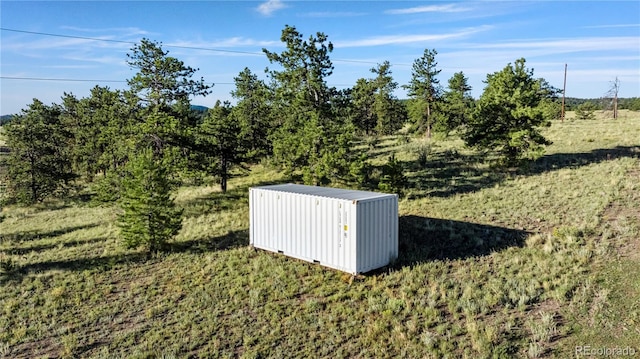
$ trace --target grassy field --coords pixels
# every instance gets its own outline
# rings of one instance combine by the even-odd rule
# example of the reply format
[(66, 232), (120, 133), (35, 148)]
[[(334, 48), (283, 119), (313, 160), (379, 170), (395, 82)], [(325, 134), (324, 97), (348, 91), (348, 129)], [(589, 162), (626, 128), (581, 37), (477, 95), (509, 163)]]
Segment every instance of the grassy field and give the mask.
[[(479, 154), (463, 148), (458, 139), (402, 141), (400, 137), (386, 137), (371, 153), (373, 162), (380, 165), (393, 150), (405, 166), (411, 185), (400, 205), (400, 258), (392, 267), (354, 278), (331, 269), (248, 248), (248, 187), (285, 180), (277, 171), (257, 166), (249, 176), (232, 179), (229, 193), (221, 194), (215, 186), (181, 187), (176, 202), (186, 210), (183, 229), (168, 252), (152, 257), (120, 247), (115, 221), (116, 209), (79, 200), (55, 201), (27, 208), (4, 208), (5, 221), (0, 224), (0, 355), (9, 358), (59, 357), (135, 358), (210, 357), (390, 357), (449, 358), (572, 357), (576, 346), (633, 348), (640, 356), (640, 215), (640, 113), (623, 112), (620, 120), (573, 121), (555, 122), (545, 133), (553, 142), (546, 155), (524, 170), (497, 170)], [(428, 153), (426, 166), (417, 162), (419, 152)]]

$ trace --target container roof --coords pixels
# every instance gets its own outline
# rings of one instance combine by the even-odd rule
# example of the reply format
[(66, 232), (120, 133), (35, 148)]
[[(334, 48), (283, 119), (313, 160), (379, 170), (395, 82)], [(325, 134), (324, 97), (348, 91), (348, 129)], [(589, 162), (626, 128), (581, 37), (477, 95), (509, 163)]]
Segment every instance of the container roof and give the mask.
[(289, 183), (287, 184), (273, 185), (254, 187), (253, 188), (258, 189), (292, 193), (317, 196), (331, 198), (349, 200), (364, 200), (378, 198), (397, 196), (394, 194), (390, 194), (367, 191), (334, 188), (293, 184)]

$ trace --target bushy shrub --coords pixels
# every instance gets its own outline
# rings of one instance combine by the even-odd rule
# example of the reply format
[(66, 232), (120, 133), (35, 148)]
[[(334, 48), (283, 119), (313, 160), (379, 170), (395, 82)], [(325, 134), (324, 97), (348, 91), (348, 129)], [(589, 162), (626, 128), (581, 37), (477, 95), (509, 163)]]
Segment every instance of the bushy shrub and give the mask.
[(596, 105), (591, 102), (588, 101), (581, 104), (577, 107), (575, 111), (576, 119), (579, 120), (594, 120), (596, 119), (595, 115), (595, 111), (597, 107)]
[(431, 144), (424, 142), (420, 142), (422, 143), (419, 143), (415, 146), (414, 151), (417, 156), (417, 162), (420, 167), (424, 167), (428, 164), (428, 159), (432, 152), (432, 148)]

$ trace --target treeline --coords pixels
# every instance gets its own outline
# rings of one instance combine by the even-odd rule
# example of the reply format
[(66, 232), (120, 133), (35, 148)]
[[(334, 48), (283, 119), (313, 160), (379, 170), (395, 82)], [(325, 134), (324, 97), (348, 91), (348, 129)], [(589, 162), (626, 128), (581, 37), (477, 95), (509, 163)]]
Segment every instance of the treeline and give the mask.
[(197, 70), (170, 56), (159, 43), (144, 39), (127, 54), (127, 62), (137, 73), (127, 81), (130, 89), (122, 91), (96, 86), (85, 99), (65, 93), (60, 104), (47, 105), (36, 100), (4, 127), (9, 149), (6, 200), (30, 205), (51, 196), (63, 196), (75, 185), (85, 183), (94, 188), (97, 200), (117, 202), (122, 210), (118, 222), (126, 244), (132, 246), (144, 245), (151, 251), (157, 250), (181, 228), (181, 213), (170, 196), (171, 190), (187, 178), (215, 176), (224, 192), (233, 167), (249, 169), (253, 163), (264, 162), (277, 167), (294, 180), (317, 185), (333, 183), (352, 187), (400, 192), (406, 182), (401, 165), (392, 154), (378, 178), (373, 178), (363, 139), (375, 142), (376, 137), (395, 133), (407, 124), (411, 133), (428, 137), (434, 132), (457, 133), (470, 147), (497, 152), (507, 166), (540, 156), (547, 141), (540, 133), (540, 128), (559, 115), (558, 92), (543, 79), (535, 78), (522, 58), (487, 76), (484, 92), (477, 101), (471, 97), (467, 77), (461, 72), (454, 74), (445, 88), (439, 82), (435, 50), (426, 50), (413, 64), (411, 82), (402, 86), (408, 90), (409, 100), (400, 102), (392, 93), (400, 85), (393, 80), (390, 62), (385, 61), (371, 69), (371, 77), (358, 79), (353, 87), (341, 90), (328, 86), (326, 80), (334, 68), (330, 56), (333, 46), (324, 33), (317, 33), (306, 38), (294, 27), (286, 26), (280, 35), (286, 49), (279, 53), (263, 50), (272, 67), (267, 68), (268, 83), (246, 68), (234, 78), (235, 88), (231, 93), (237, 104), (218, 102), (206, 112), (193, 110), (189, 98), (209, 95), (213, 85), (194, 77)]
[[(599, 110), (604, 111), (613, 109), (613, 99), (604, 97), (587, 99), (568, 97), (565, 100), (565, 107), (567, 111), (577, 110), (580, 106), (590, 108), (594, 110)], [(630, 98), (618, 98), (618, 109), (625, 109), (635, 111), (640, 111), (640, 97), (634, 97)]]

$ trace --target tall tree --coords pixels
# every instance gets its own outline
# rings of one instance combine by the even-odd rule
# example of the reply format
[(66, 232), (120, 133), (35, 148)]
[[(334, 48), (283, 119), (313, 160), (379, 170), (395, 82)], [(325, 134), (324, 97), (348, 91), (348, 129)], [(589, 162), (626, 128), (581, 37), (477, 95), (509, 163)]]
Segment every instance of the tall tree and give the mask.
[(408, 95), (416, 101), (421, 103), (417, 107), (425, 109), (423, 113), (418, 114), (414, 112), (414, 116), (419, 115), (419, 117), (412, 119), (417, 123), (426, 123), (426, 136), (431, 138), (432, 120), (432, 112), (435, 102), (439, 100), (441, 90), (438, 79), (435, 77), (442, 71), (437, 68), (437, 63), (434, 59), (438, 52), (434, 50), (425, 49), (422, 57), (414, 61), (412, 69), (412, 77), (408, 85), (402, 86), (408, 90)]
[(191, 79), (197, 70), (185, 65), (182, 61), (168, 55), (169, 51), (164, 51), (160, 43), (144, 38), (139, 43), (133, 46), (127, 56), (127, 62), (130, 67), (138, 70), (134, 77), (126, 81), (133, 92), (139, 94), (142, 101), (151, 107), (157, 106), (166, 107), (178, 103), (189, 103), (189, 96), (205, 96), (211, 93), (211, 85), (205, 84), (204, 79), (196, 80)]
[(228, 102), (222, 104), (218, 100), (214, 107), (210, 109), (204, 121), (200, 126), (198, 135), (201, 146), (207, 150), (206, 155), (204, 158), (205, 169), (209, 174), (213, 174), (219, 177), (222, 192), (227, 192), (227, 183), (230, 176), (229, 172), (233, 166), (241, 165), (245, 161), (249, 139), (245, 137), (237, 114)]
[(360, 78), (356, 82), (351, 92), (353, 113), (352, 112), (353, 124), (366, 135), (372, 135), (378, 121), (374, 106), (376, 93), (373, 81), (364, 78)]
[(156, 252), (162, 249), (166, 242), (178, 233), (182, 225), (182, 210), (177, 208), (171, 196), (171, 186), (168, 180), (169, 169), (162, 159), (158, 158), (150, 149), (144, 149), (126, 165), (129, 173), (123, 182), (123, 192), (120, 202), (122, 211), (118, 217), (118, 225), (126, 247), (134, 248), (140, 246), (151, 252)]
[(344, 165), (344, 160), (336, 158), (336, 154), (348, 151), (344, 148), (350, 145), (351, 127), (346, 119), (336, 116), (332, 104), (332, 97), (337, 92), (326, 85), (326, 78), (334, 71), (329, 55), (333, 48), (326, 35), (319, 33), (305, 41), (302, 34), (297, 31), (295, 27), (285, 26), (282, 32), (281, 40), (287, 48), (281, 53), (276, 53), (263, 49), (269, 61), (280, 66), (280, 70), (267, 70), (272, 80), (273, 89), (274, 115), (282, 120), (272, 137), (274, 160), (289, 174), (301, 169), (303, 173), (305, 182), (317, 184), (328, 181), (344, 173), (348, 173), (349, 167)]
[(402, 118), (397, 117), (397, 112), (396, 99), (393, 93), (399, 85), (393, 79), (389, 61), (386, 61), (369, 70), (377, 76), (371, 81), (375, 92), (373, 105), (376, 117), (376, 132), (380, 135), (392, 133), (401, 127), (402, 123)]
[(401, 105), (393, 93), (398, 85), (393, 79), (389, 61), (386, 61), (369, 70), (377, 76), (369, 79), (359, 78), (351, 91), (352, 101), (351, 105), (353, 110), (351, 115), (353, 123), (362, 133), (369, 135), (373, 134), (380, 135), (389, 134), (399, 129), (404, 121), (406, 120), (406, 116)]
[(545, 101), (557, 95), (558, 90), (550, 87), (546, 81), (533, 78), (533, 69), (527, 69), (525, 65), (525, 58), (515, 60), (515, 64), (508, 64), (503, 70), (487, 75), (486, 86), (483, 93), (478, 101), (463, 138), (467, 145), (483, 149), (497, 151), (502, 157), (505, 164), (514, 165), (527, 158), (531, 159), (541, 155), (544, 150), (543, 146), (551, 143), (540, 133), (540, 127), (551, 125), (544, 106)]
[(38, 202), (52, 195), (65, 192), (68, 184), (75, 176), (72, 170), (69, 147), (70, 135), (60, 119), (61, 109), (59, 105), (47, 106), (35, 98), (32, 103), (8, 124), (4, 126), (7, 140), (7, 145), (10, 150), (8, 158), (8, 192), (10, 197), (20, 203), (29, 204)]
[(314, 110), (320, 114), (328, 110), (327, 106), (330, 92), (325, 79), (332, 74), (334, 68), (329, 56), (333, 49), (332, 43), (327, 41), (328, 37), (323, 33), (318, 32), (315, 37), (311, 36), (305, 41), (302, 34), (298, 32), (296, 28), (286, 25), (282, 32), (281, 40), (286, 46), (286, 50), (279, 54), (263, 49), (270, 63), (276, 63), (282, 66), (282, 71), (267, 70), (271, 77), (278, 85), (278, 100), (283, 100), (285, 106), (290, 102)]
[(207, 96), (211, 91), (212, 85), (206, 85), (203, 78), (196, 80), (192, 79), (197, 69), (187, 66), (182, 61), (168, 55), (168, 51), (163, 50), (160, 43), (151, 41), (145, 38), (131, 48), (131, 52), (127, 54), (129, 66), (138, 70), (134, 77), (127, 81), (132, 92), (136, 94), (144, 104), (140, 123), (137, 130), (139, 140), (138, 147), (151, 146), (156, 155), (161, 157), (170, 152), (173, 156), (170, 164), (176, 168), (188, 167), (189, 151), (195, 148), (193, 141), (195, 128), (195, 123), (189, 102), (191, 96)]
[(71, 94), (63, 95), (62, 118), (64, 125), (70, 128), (73, 134), (72, 157), (75, 171), (82, 174), (90, 181), (99, 173), (106, 175), (109, 170), (114, 170), (126, 162), (127, 155), (130, 151), (129, 139), (131, 135), (131, 128), (134, 123), (124, 96), (120, 91), (112, 91), (107, 87), (94, 86), (90, 93), (90, 97), (78, 100)]
[(272, 131), (270, 120), (270, 108), (268, 88), (265, 83), (261, 80), (246, 67), (238, 76), (234, 78), (235, 86), (235, 90), (231, 92), (232, 96), (238, 101), (234, 107), (234, 116), (241, 122), (242, 134), (249, 145), (249, 149), (248, 157), (256, 160), (265, 156), (271, 152), (271, 146), (268, 138)]
[(472, 88), (468, 83), (468, 79), (465, 77), (463, 72), (456, 72), (448, 81), (448, 90), (443, 93), (443, 109), (442, 113), (443, 123), (439, 124), (442, 129), (447, 132), (463, 127), (468, 123), (474, 104), (474, 100), (470, 94)]

